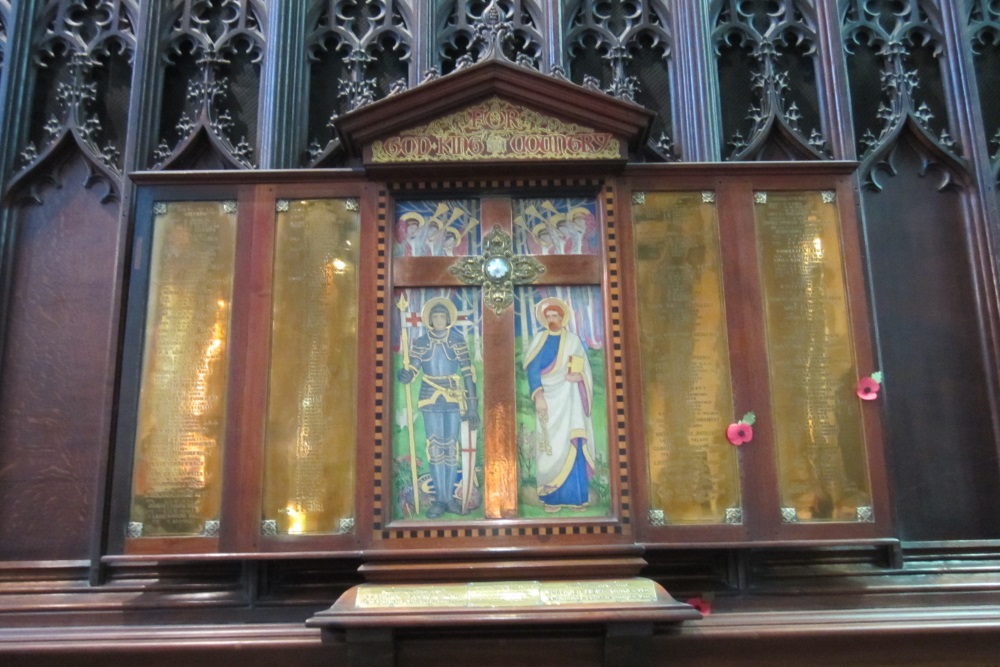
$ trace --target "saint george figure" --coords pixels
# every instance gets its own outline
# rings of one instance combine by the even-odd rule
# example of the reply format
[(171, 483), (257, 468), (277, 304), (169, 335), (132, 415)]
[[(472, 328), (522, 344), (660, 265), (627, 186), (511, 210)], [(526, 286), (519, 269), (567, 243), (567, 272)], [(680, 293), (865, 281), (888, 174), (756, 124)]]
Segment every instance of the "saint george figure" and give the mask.
[(593, 377), (585, 346), (579, 336), (565, 328), (565, 323), (572, 321), (570, 309), (567, 303), (559, 298), (550, 297), (542, 300), (535, 308), (536, 319), (544, 327), (532, 338), (524, 362), (531, 396), (535, 407), (537, 444), (536, 473), (538, 494), (547, 512), (557, 512), (563, 507), (582, 512), (588, 504), (589, 489), (588, 482), (593, 473), (595, 449), (591, 413), (593, 394)]
[[(480, 424), (474, 373), (465, 337), (453, 327), (457, 317), (457, 309), (449, 298), (436, 297), (426, 301), (421, 314), (427, 333), (413, 340), (409, 352), (410, 365), (399, 370), (397, 379), (404, 384), (409, 384), (422, 372), (421, 384), (417, 404), (423, 418), (426, 437), (426, 451), (434, 487), (434, 498), (425, 514), (429, 518), (438, 518), (445, 512), (467, 514), (474, 504), (472, 489), (475, 466), (476, 432)], [(460, 485), (458, 478), (460, 468), (462, 473)]]

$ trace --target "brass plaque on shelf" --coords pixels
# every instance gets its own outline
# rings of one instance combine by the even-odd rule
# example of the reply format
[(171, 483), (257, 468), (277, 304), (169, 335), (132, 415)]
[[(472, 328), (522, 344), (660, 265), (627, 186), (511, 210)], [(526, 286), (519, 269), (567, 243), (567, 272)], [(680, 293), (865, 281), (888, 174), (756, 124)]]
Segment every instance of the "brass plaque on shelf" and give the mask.
[(649, 500), (654, 525), (735, 523), (741, 512), (739, 481), (735, 449), (725, 440), (726, 426), (732, 421), (733, 405), (723, 292), (723, 275), (716, 208), (713, 193), (691, 192), (648, 192), (634, 202), (633, 209), (640, 350), (650, 491)]
[(435, 162), (552, 159), (622, 159), (621, 144), (613, 135), (563, 121), (494, 97), (458, 112), (372, 143), (372, 161), (378, 163)]
[(353, 529), (356, 412), (359, 213), (347, 198), (280, 202), (276, 216), (271, 345), (268, 402), (266, 414), (263, 519), (275, 534), (340, 533)]
[(859, 402), (854, 389), (858, 376), (854, 357), (836, 201), (827, 192), (770, 192), (755, 198), (758, 259), (763, 289), (773, 422), (775, 431), (783, 520), (790, 522), (842, 521), (867, 520), (871, 499)]
[(221, 465), (225, 420), (230, 312), (235, 246), (235, 208), (223, 202), (174, 202), (156, 205), (151, 252), (151, 263), (130, 514), (131, 537), (217, 534), (221, 495)]
[(524, 581), (478, 582), (462, 584), (425, 584), (385, 585), (365, 584), (358, 587), (355, 605), (358, 609), (485, 608), (528, 607), (552, 607), (576, 605), (611, 605), (615, 604), (656, 603), (658, 599), (656, 585), (652, 580), (635, 578), (583, 581)]
[(659, 585), (650, 579), (636, 577), (612, 579), (408, 584), (362, 584), (349, 589), (327, 610), (319, 612), (306, 622), (307, 627), (316, 627), (334, 636), (345, 629), (354, 628), (437, 627), (447, 628), (513, 624), (537, 627), (565, 624), (673, 623), (701, 618), (701, 613), (689, 605), (678, 602)]

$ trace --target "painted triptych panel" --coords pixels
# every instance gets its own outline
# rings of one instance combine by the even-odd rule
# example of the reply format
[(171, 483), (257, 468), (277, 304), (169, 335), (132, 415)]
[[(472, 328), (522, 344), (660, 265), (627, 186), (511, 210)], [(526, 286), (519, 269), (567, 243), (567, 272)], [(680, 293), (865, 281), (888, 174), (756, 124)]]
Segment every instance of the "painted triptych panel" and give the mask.
[(610, 511), (603, 317), (600, 289), (596, 286), (562, 287), (526, 287), (518, 288), (515, 303), (516, 392), (519, 482), (519, 515), (524, 518), (588, 516), (607, 516)]
[(536, 199), (519, 199), (514, 201), (514, 251), (519, 254), (542, 255), (595, 255), (600, 253), (601, 238), (596, 215), (596, 201), (592, 198), (540, 198)]
[(397, 202), (397, 209), (393, 253), (395, 257), (442, 257), (475, 255), (480, 253), (479, 205), (477, 200), (411, 200)]
[(482, 311), (480, 289), (409, 288), (397, 290), (394, 296), (399, 325), (393, 339), (394, 358), (393, 423), (393, 519), (483, 519), (482, 492), (483, 450), (482, 443)]

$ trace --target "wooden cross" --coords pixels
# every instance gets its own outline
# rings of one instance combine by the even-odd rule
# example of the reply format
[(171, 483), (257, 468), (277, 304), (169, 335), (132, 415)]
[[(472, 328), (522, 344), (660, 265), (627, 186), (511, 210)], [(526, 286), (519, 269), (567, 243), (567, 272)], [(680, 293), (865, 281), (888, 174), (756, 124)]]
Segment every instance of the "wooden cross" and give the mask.
[(510, 307), (514, 284), (550, 285), (555, 286), (600, 285), (603, 278), (602, 258), (598, 255), (551, 255), (541, 256), (515, 255), (511, 249), (513, 200), (509, 197), (488, 197), (481, 199), (480, 217), (483, 230), (489, 230), (483, 237), (483, 252), (479, 255), (456, 259), (452, 257), (395, 257), (393, 267), (393, 288), (410, 288), (458, 287), (469, 284), (482, 285), (484, 292), (483, 327), (482, 341), (484, 378), (482, 377), (485, 480), (484, 485), (484, 514), (489, 519), (517, 518), (518, 477), (517, 466), (515, 335), (514, 309)]

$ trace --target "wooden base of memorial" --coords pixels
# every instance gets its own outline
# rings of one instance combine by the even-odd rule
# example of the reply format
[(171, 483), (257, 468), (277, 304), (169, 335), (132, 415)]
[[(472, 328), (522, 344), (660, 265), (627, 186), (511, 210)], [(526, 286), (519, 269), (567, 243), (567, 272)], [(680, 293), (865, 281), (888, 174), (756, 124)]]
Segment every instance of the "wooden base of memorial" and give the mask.
[(657, 625), (674, 624), (703, 617), (695, 608), (673, 599), (662, 586), (649, 579), (639, 577), (415, 583), (367, 583), (352, 587), (340, 597), (332, 607), (315, 615), (307, 621), (307, 626), (321, 629), (324, 643), (335, 644), (347, 642), (349, 664), (370, 667), (389, 667), (396, 664), (397, 633), (431, 633), (445, 629), (451, 635), (487, 630), (494, 636), (505, 634), (515, 636), (543, 633), (548, 637), (587, 628), (592, 634), (595, 626), (603, 628), (604, 665), (642, 665), (653, 653), (649, 642)]

